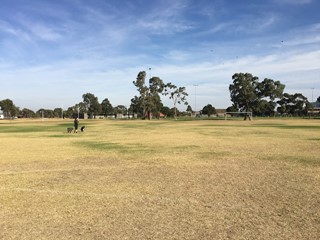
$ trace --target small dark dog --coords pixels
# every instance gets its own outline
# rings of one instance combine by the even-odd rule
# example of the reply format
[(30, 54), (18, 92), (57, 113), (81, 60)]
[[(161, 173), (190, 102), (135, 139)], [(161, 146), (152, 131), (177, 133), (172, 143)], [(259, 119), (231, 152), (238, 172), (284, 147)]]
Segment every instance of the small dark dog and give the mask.
[(81, 132), (84, 132), (85, 130), (85, 126), (82, 126), (81, 128)]
[(67, 128), (67, 133), (72, 133), (73, 129), (74, 128), (69, 128), (71, 127)]

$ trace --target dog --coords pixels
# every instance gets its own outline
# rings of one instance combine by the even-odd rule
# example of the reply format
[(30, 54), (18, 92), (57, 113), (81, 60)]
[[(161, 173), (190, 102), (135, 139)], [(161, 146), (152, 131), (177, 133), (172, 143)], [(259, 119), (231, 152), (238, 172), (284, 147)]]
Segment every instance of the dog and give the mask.
[(69, 128), (71, 127), (67, 128), (67, 133), (72, 133), (73, 129), (74, 128)]
[(85, 126), (82, 126), (80, 130), (82, 131), (80, 132), (84, 132), (85, 130)]

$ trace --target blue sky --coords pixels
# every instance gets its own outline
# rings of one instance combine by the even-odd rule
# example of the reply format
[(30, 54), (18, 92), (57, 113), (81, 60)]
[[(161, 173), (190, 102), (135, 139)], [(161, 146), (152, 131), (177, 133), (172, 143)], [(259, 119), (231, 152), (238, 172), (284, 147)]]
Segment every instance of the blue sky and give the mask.
[[(232, 82), (232, 74), (239, 72), (250, 72), (261, 80), (268, 78), (280, 81), (286, 85), (285, 91), (289, 93), (303, 93), (311, 102), (313, 94), (314, 101), (320, 94), (320, 1), (316, 0), (154, 0), (54, 0), (0, 0), (0, 100), (8, 98), (21, 108), (28, 108), (35, 110), (42, 108), (70, 107), (82, 100), (82, 94), (89, 92), (95, 94), (100, 102), (107, 97), (113, 105), (130, 105), (130, 99), (138, 94), (133, 84), (139, 71), (146, 71), (148, 75), (157, 76), (167, 82), (171, 82), (178, 86), (185, 86), (189, 94), (188, 101), (192, 108), (198, 110), (208, 103), (217, 108), (224, 108), (231, 105), (228, 87)], [(172, 106), (171, 101), (164, 97), (163, 101), (165, 105)], [(185, 110), (185, 105), (179, 108)]]

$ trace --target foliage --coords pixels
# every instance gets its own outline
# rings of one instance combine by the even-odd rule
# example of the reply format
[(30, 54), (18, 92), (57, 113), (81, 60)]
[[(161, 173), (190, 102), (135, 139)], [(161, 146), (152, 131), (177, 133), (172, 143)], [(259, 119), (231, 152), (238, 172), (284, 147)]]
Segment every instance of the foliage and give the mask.
[(169, 95), (169, 98), (173, 100), (174, 110), (174, 116), (177, 116), (177, 110), (176, 105), (181, 103), (188, 104), (186, 100), (187, 95), (185, 87), (178, 87), (171, 83), (166, 84), (158, 77), (153, 77), (149, 79), (149, 85), (145, 84), (146, 73), (147, 72), (143, 71), (138, 73), (136, 80), (132, 82), (137, 88), (140, 95), (139, 97), (135, 96), (135, 97), (131, 99), (131, 104), (130, 109), (135, 111), (143, 118), (149, 117), (150, 120), (151, 114), (158, 117), (161, 110), (163, 106), (160, 95)]
[(106, 116), (110, 114), (113, 114), (114, 112), (113, 106), (112, 105), (108, 99), (109, 98), (106, 98), (102, 101), (101, 106), (101, 110), (103, 115)]
[(237, 73), (232, 76), (233, 82), (234, 83), (229, 85), (229, 89), (231, 97), (231, 100), (237, 108), (241, 111), (252, 111), (253, 105), (254, 103), (257, 99), (257, 94), (256, 90), (258, 85), (258, 77), (254, 77), (252, 74), (248, 73), (242, 74), (244, 73)]
[(316, 107), (320, 107), (320, 95), (317, 99), (317, 100), (314, 104), (313, 106)]
[(54, 118), (54, 111), (49, 109), (44, 109), (43, 108), (39, 109), (36, 113), (37, 117), (44, 118)]
[(226, 112), (238, 112), (238, 110), (236, 106), (234, 105), (230, 106), (226, 109)]
[(119, 105), (114, 108), (114, 112), (118, 114), (127, 114), (127, 110), (128, 111), (126, 106), (122, 105)]
[(142, 117), (143, 113), (143, 110), (141, 100), (139, 97), (135, 96), (133, 96), (135, 97), (131, 99), (131, 103), (130, 108), (129, 107), (131, 113), (137, 113), (138, 115), (138, 117)]
[(251, 111), (257, 115), (273, 115), (276, 105), (275, 99), (282, 97), (285, 86), (278, 81), (266, 78), (261, 82), (259, 82), (259, 78), (249, 73), (237, 73), (232, 76), (233, 84), (229, 85), (230, 96), (233, 103), (234, 108), (238, 109), (245, 112)]
[(63, 117), (63, 109), (61, 108), (55, 108), (53, 111), (54, 117), (57, 118)]
[(152, 77), (149, 81), (149, 94), (148, 99), (149, 99), (148, 103), (149, 111), (151, 111), (152, 115), (156, 116), (159, 119), (160, 111), (163, 106), (160, 95), (163, 91), (165, 86), (163, 82), (160, 78), (156, 77)]
[(90, 93), (85, 93), (87, 94), (83, 94), (83, 102), (85, 105), (86, 111), (88, 114), (90, 118), (95, 118), (95, 116), (99, 114), (101, 111), (101, 106), (98, 101), (98, 99), (94, 94)]
[(36, 117), (36, 113), (33, 111), (29, 109), (25, 108), (24, 108), (19, 112), (19, 116), (23, 118), (34, 118)]
[(289, 114), (295, 116), (301, 116), (307, 114), (307, 110), (312, 107), (311, 106), (306, 97), (299, 93), (292, 94), (284, 93), (282, 99), (277, 102), (280, 106), (277, 109), (279, 113), (284, 114)]
[(0, 107), (3, 112), (5, 118), (13, 118), (17, 116), (19, 112), (19, 108), (15, 106), (12, 100), (8, 99), (3, 99), (5, 100), (0, 101)]
[(146, 75), (146, 71), (142, 71), (138, 73), (136, 80), (132, 82), (137, 88), (137, 89), (140, 94), (139, 98), (135, 96), (131, 101), (131, 108), (138, 111), (137, 113), (144, 119), (147, 118), (151, 119), (151, 114), (159, 114), (162, 104), (160, 96), (164, 88), (164, 83), (160, 78), (156, 77), (152, 77), (149, 81), (149, 85), (146, 85), (145, 81)]
[(139, 97), (135, 97), (134, 100), (138, 100), (139, 101), (135, 101), (136, 106), (135, 109), (140, 110), (138, 113), (143, 119), (147, 116), (147, 112), (148, 108), (147, 109), (148, 102), (147, 104), (148, 99), (147, 98), (149, 93), (149, 89), (148, 88), (145, 84), (146, 72), (144, 71), (140, 71), (137, 76), (136, 81), (133, 81), (133, 83), (137, 88), (137, 89), (140, 94), (140, 96)]
[(171, 108), (170, 111), (169, 117), (172, 117), (177, 118), (175, 117), (180, 116), (180, 112), (177, 108), (173, 107), (175, 108)]
[(171, 111), (169, 107), (165, 106), (164, 105), (161, 109), (161, 112), (168, 117), (171, 117)]
[(76, 104), (73, 106), (68, 108), (66, 112), (65, 111), (65, 116), (69, 118), (75, 117), (73, 116), (76, 114), (81, 113), (85, 113), (87, 112), (86, 107), (86, 106), (83, 102), (79, 102), (81, 103)]
[(189, 105), (188, 104), (186, 111), (186, 112), (191, 113), (193, 112), (193, 110), (191, 106)]
[(256, 101), (254, 106), (253, 107), (253, 112), (255, 115), (262, 116), (270, 116), (274, 115), (275, 107), (276, 107), (276, 103), (272, 101), (268, 101), (264, 99), (259, 99), (261, 100)]
[(202, 111), (202, 115), (203, 114), (209, 115), (207, 116), (209, 117), (214, 114), (216, 114), (216, 110), (211, 104), (207, 104), (207, 105), (203, 107)]
[(286, 85), (281, 84), (280, 81), (275, 81), (271, 79), (265, 78), (262, 82), (258, 84), (257, 89), (259, 98), (262, 98), (267, 97), (272, 101), (273, 101), (277, 98), (281, 98), (282, 97), (285, 86)]
[(169, 83), (165, 85), (164, 91), (165, 91), (164, 95), (169, 95), (169, 98), (173, 100), (174, 110), (175, 110), (174, 115), (176, 118), (177, 114), (177, 106), (176, 108), (177, 103), (179, 104), (183, 103), (186, 105), (188, 105), (186, 98), (188, 95), (185, 87), (178, 87), (171, 83)]

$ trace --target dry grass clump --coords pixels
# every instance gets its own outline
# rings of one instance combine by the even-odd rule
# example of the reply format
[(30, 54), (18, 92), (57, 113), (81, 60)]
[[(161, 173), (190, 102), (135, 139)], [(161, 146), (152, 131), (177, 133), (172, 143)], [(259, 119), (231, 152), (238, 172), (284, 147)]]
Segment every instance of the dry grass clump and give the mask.
[(319, 122), (311, 120), (260, 120), (248, 122), (235, 121), (119, 121), (80, 121), (87, 126), (87, 133), (65, 134), (65, 128), (73, 123), (64, 121), (24, 122), (0, 122), (0, 138), (2, 147), (0, 153), (0, 239), (320, 239), (320, 191)]

